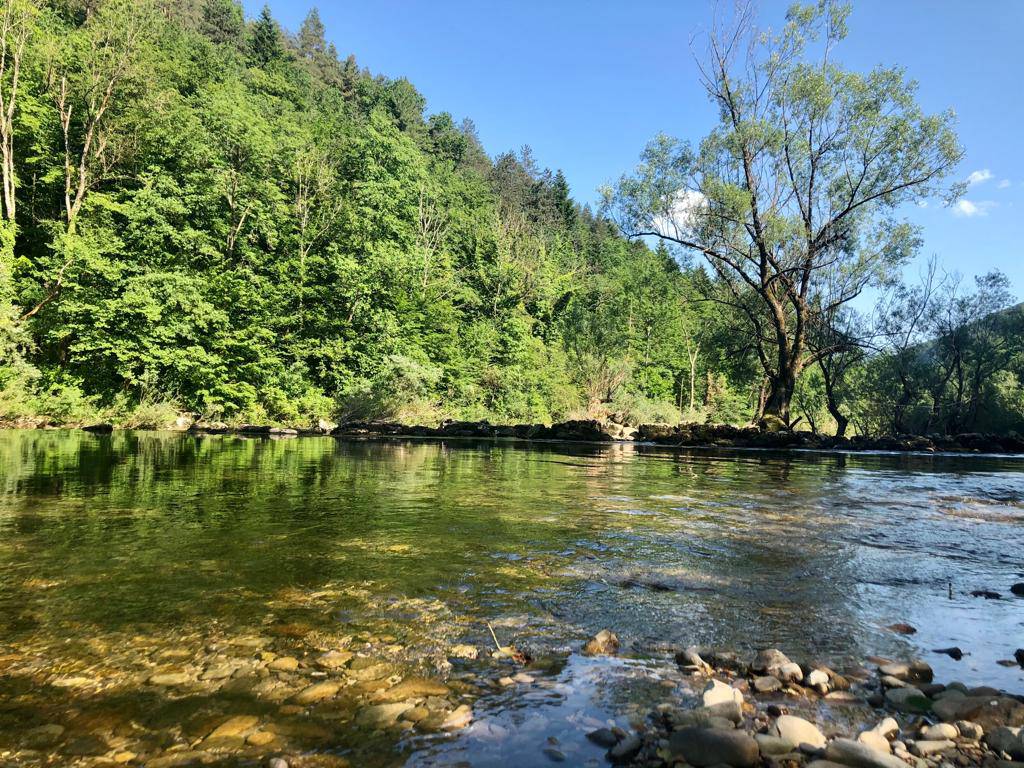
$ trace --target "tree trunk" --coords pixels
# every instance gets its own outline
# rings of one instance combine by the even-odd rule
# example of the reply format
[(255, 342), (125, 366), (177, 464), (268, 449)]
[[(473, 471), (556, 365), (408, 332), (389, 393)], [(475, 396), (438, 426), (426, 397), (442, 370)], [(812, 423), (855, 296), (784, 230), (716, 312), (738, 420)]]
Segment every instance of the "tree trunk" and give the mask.
[(796, 376), (792, 371), (786, 371), (781, 374), (770, 378), (768, 393), (763, 410), (763, 416), (772, 416), (780, 419), (788, 425), (790, 421), (790, 406), (795, 388)]
[(825, 388), (827, 410), (836, 422), (836, 431), (835, 435), (838, 439), (844, 437), (849, 424), (849, 420), (841, 410), (835, 394), (835, 383), (832, 374), (827, 365), (823, 362), (818, 365), (822, 375)]

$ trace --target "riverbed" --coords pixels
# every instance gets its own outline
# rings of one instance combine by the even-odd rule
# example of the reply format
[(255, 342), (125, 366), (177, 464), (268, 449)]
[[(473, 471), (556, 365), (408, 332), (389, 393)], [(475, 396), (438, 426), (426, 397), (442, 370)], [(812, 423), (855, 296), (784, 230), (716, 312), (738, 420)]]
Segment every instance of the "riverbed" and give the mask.
[[(270, 754), (320, 755), (365, 765), (500, 765), (514, 754), (521, 765), (544, 764), (548, 738), (579, 763), (601, 757), (579, 734), (596, 723), (626, 722), (663, 696), (690, 696), (671, 659), (675, 649), (702, 644), (747, 651), (775, 645), (794, 657), (844, 665), (872, 655), (926, 658), (939, 678), (1024, 692), (1024, 669), (1000, 665), (1024, 642), (1024, 601), (1009, 589), (1024, 578), (1024, 458), (662, 449), (625, 443), (599, 446), (448, 440), (343, 441), (324, 436), (278, 439), (130, 432), (2, 431), (0, 440), (0, 755), (18, 765), (42, 764), (54, 754), (82, 762), (115, 759), (131, 764), (189, 753), (221, 755), (227, 764), (256, 764)], [(420, 695), (422, 712), (383, 723), (366, 714), (392, 686), (408, 678), (447, 681), (448, 689)], [(624, 659), (596, 663), (577, 654), (585, 639), (606, 626), (622, 639)], [(495, 668), (493, 638), (531, 653), (534, 667)], [(339, 690), (307, 704), (296, 696), (325, 681)], [(461, 729), (444, 726), (463, 707), (474, 710), (473, 724)], [(229, 716), (248, 719), (210, 741), (219, 724)], [(961, 661), (933, 651), (952, 645), (965, 651)], [(525, 674), (531, 682), (502, 686), (496, 678)], [(329, 653), (349, 655), (337, 668), (320, 661)]]

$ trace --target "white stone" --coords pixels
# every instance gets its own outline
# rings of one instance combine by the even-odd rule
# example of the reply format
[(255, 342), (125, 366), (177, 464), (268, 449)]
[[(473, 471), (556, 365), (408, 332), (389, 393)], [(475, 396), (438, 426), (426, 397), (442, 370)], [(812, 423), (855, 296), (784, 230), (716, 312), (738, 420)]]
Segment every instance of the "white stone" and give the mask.
[(711, 680), (704, 690), (702, 696), (702, 701), (704, 706), (713, 706), (721, 704), (726, 704), (734, 702), (742, 706), (743, 700), (743, 696), (740, 691), (718, 680)]
[(816, 726), (805, 719), (790, 715), (782, 715), (776, 719), (771, 730), (771, 733), (800, 747), (807, 745), (815, 749), (825, 748), (826, 738)]
[(857, 738), (858, 742), (867, 746), (873, 750), (885, 754), (891, 754), (892, 747), (888, 739), (881, 733), (873, 729), (861, 732)]
[(956, 739), (960, 734), (958, 728), (954, 725), (947, 723), (939, 723), (932, 725), (927, 725), (921, 728), (919, 735), (922, 740), (938, 741)]

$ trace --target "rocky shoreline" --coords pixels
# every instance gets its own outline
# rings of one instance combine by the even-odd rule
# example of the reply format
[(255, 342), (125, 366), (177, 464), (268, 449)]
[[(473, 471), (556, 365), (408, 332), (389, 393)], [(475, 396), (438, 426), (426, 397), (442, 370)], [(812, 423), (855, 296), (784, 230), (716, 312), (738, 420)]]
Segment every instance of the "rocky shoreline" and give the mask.
[[(554, 695), (572, 681), (561, 674), (572, 658), (586, 658), (608, 670), (621, 649), (618, 636), (605, 629), (581, 646), (540, 648), (457, 643), (436, 650), (400, 645), (392, 635), (328, 635), (291, 624), (269, 624), (261, 634), (229, 635), (187, 631), (172, 637), (136, 636), (91, 649), (103, 663), (54, 659), (43, 648), (1, 649), (0, 666), (10, 688), (0, 712), (0, 766), (71, 765), (92, 768), (121, 765), (161, 768), (209, 765), (278, 768), (340, 768), (402, 765), (408, 756), (398, 745), (410, 736), (443, 745), (482, 730), (497, 740), (510, 736), (490, 720), (498, 697), (515, 708), (534, 690)], [(553, 736), (508, 753), (527, 764), (614, 765), (642, 768), (931, 768), (1024, 768), (1024, 695), (954, 682), (938, 684), (928, 663), (875, 658), (841, 669), (815, 662), (796, 663), (778, 649), (759, 650), (751, 657), (712, 648), (688, 647), (665, 659), (658, 694), (634, 709), (627, 726), (580, 717), (573, 743)], [(128, 700), (143, 707), (137, 713), (124, 709)], [(1024, 668), (1024, 650), (1017, 650), (1017, 662)]]
[[(795, 663), (777, 649), (761, 650), (749, 661), (732, 652), (692, 647), (678, 653), (675, 660), (700, 694), (697, 706), (683, 709), (673, 703), (660, 704), (634, 732), (601, 728), (586, 737), (608, 749), (607, 758), (613, 764), (659, 768), (663, 766), (705, 768), (713, 766), (791, 768), (946, 768), (957, 766), (1024, 768), (1024, 697), (988, 687), (970, 688), (959, 682), (935, 683), (931, 667), (921, 660), (900, 662), (873, 657), (864, 665), (840, 673), (822, 664)], [(852, 729), (792, 714), (791, 710), (814, 711), (847, 709)], [(616, 653), (619, 642), (613, 633), (603, 631), (585, 649), (595, 653)], [(1017, 650), (1018, 661), (1024, 666), (1024, 650)]]
[[(385, 422), (351, 422), (338, 425), (321, 422), (319, 426), (301, 429), (268, 425), (243, 425), (234, 427), (221, 423), (196, 422), (184, 424), (177, 430), (198, 434), (229, 434), (283, 438), (310, 435), (355, 439), (418, 438), (502, 439), (519, 441), (600, 443), (625, 442), (683, 448), (735, 448), (942, 453), (979, 453), (1024, 454), (1024, 437), (1017, 434), (966, 433), (955, 435), (915, 435), (838, 437), (762, 426), (738, 426), (693, 423), (676, 425), (644, 424), (635, 427), (612, 420), (570, 420), (549, 425), (541, 424), (494, 425), (486, 421), (447, 421), (436, 427)], [(99, 434), (109, 434), (115, 429), (112, 424), (102, 423), (81, 427), (86, 431)]]

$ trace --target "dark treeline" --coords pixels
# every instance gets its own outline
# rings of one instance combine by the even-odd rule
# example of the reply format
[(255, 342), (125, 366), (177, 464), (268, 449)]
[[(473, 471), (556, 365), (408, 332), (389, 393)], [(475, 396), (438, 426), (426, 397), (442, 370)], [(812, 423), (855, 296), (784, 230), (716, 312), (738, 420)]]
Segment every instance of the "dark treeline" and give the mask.
[[(386, 418), (429, 422), (449, 418), (531, 421), (616, 413), (635, 421), (746, 421), (768, 415), (826, 430), (847, 423), (862, 432), (1018, 429), (1024, 420), (1018, 321), (1001, 275), (986, 276), (969, 292), (957, 280), (932, 273), (921, 287), (901, 287), (872, 266), (856, 278), (857, 292), (826, 308), (818, 295), (776, 295), (781, 278), (758, 293), (709, 257), (710, 238), (694, 256), (690, 237), (647, 236), (635, 226), (650, 207), (650, 178), (620, 185), (600, 212), (574, 202), (563, 174), (539, 167), (528, 149), (489, 158), (469, 122), (425, 112), (425, 100), (407, 80), (377, 77), (334, 50), (314, 10), (295, 34), (282, 29), (267, 11), (247, 21), (235, 0), (5, 0), (0, 21), (0, 139), (3, 191), (0, 260), (0, 421), (72, 422), (101, 417), (132, 425), (161, 425), (183, 410), (210, 420), (307, 424), (319, 419)], [(956, 154), (943, 123), (917, 139), (940, 177)], [(704, 168), (699, 215), (734, 194)], [(884, 296), (877, 312), (861, 318), (844, 305), (870, 283)], [(770, 308), (783, 330), (761, 327), (762, 307)], [(890, 243), (894, 266), (911, 248)], [(878, 226), (878, 217), (857, 215), (858, 227)], [(762, 238), (759, 248), (787, 248)], [(912, 239), (908, 228), (888, 231)]]

